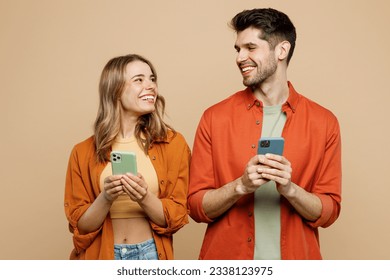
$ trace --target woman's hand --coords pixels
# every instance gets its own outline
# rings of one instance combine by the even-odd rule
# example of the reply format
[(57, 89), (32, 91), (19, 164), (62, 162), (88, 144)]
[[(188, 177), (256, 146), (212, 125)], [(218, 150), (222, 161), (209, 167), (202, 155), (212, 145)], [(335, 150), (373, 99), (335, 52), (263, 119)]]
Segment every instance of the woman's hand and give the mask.
[(104, 179), (104, 185), (103, 190), (104, 196), (108, 201), (112, 202), (117, 199), (118, 196), (124, 193), (123, 185), (121, 181), (123, 177), (123, 175), (111, 175), (113, 176), (109, 176)]
[(148, 194), (148, 186), (144, 179), (142, 175), (138, 173), (138, 175), (137, 176), (130, 173), (126, 173), (121, 179), (121, 183), (123, 186), (123, 191), (134, 201), (139, 202), (143, 201)]
[(122, 175), (112, 175), (114, 176), (109, 176), (104, 179), (104, 184), (102, 192), (98, 196), (93, 202), (90, 206), (80, 218), (78, 222), (78, 226), (80, 234), (87, 234), (97, 230), (103, 224), (106, 217), (113, 203), (118, 196), (124, 193), (123, 188), (121, 181)]
[(162, 227), (166, 227), (167, 225), (165, 217), (161, 200), (153, 193), (149, 192), (147, 183), (146, 182), (141, 174), (135, 175), (128, 173), (122, 176), (121, 183), (122, 183), (124, 192), (129, 195), (131, 199), (139, 204), (143, 209), (148, 217), (156, 224)]

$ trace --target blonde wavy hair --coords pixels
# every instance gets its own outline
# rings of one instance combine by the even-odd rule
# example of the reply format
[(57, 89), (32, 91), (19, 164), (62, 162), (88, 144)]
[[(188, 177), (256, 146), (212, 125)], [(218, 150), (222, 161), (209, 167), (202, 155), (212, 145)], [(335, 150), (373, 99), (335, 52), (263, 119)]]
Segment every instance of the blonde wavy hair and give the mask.
[[(109, 60), (102, 71), (99, 86), (99, 106), (96, 119), (94, 125), (94, 133), (97, 158), (98, 162), (104, 162), (108, 160), (112, 145), (120, 131), (120, 115), (121, 113), (119, 100), (125, 87), (125, 70), (127, 65), (134, 61), (140, 61), (148, 64), (157, 82), (157, 74), (154, 67), (150, 61), (140, 55), (134, 54), (116, 57)], [(155, 111), (141, 116), (138, 119), (135, 130), (135, 137), (138, 143), (147, 155), (148, 150), (153, 142), (167, 138), (168, 129), (174, 131), (173, 128), (164, 122), (163, 117), (165, 113), (165, 98), (158, 93), (155, 105)]]

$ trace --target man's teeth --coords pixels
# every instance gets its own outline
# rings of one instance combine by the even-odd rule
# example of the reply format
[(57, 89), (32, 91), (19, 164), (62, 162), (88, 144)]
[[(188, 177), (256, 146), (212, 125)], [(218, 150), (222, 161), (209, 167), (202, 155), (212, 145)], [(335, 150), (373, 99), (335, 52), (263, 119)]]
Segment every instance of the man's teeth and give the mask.
[(245, 67), (240, 70), (243, 72), (245, 72), (253, 69), (256, 67), (250, 66), (246, 67)]

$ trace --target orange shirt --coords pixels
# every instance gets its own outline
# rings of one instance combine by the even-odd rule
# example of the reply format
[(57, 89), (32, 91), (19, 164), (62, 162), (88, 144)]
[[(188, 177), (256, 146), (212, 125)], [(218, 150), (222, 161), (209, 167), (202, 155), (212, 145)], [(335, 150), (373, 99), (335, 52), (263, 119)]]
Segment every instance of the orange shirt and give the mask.
[[(262, 103), (255, 98), (251, 90), (249, 88), (238, 92), (206, 110), (201, 118), (195, 137), (190, 170), (190, 180), (188, 202), (191, 217), (196, 221), (208, 223), (199, 258), (204, 259), (253, 259), (254, 253), (255, 232), (253, 211), (255, 206), (253, 193), (243, 197), (221, 216), (211, 221), (205, 214), (202, 205), (203, 196), (208, 190), (218, 188), (242, 176), (248, 161), (257, 153), (257, 142), (261, 135), (262, 119)], [(285, 139), (284, 156), (292, 163), (292, 182), (319, 197), (322, 203), (322, 212), (320, 218), (314, 222), (307, 221), (300, 216), (285, 198), (281, 197), (281, 259), (321, 259), (319, 242), (318, 227), (329, 227), (338, 217), (340, 212), (341, 192), (341, 141), (338, 121), (331, 112), (296, 92), (292, 85), (288, 83), (290, 91), (288, 101), (281, 107), (287, 116), (282, 135)]]
[[(73, 235), (74, 248), (71, 254), (70, 259), (114, 259), (114, 240), (112, 223), (108, 214), (102, 226), (96, 231), (84, 235), (80, 234), (77, 227), (78, 221), (83, 214), (93, 202), (100, 192), (99, 181), (100, 175), (106, 164), (97, 163), (94, 142), (94, 138), (90, 137), (73, 148), (70, 156), (66, 178), (64, 207), (66, 216), (69, 222), (69, 228)], [(161, 227), (150, 221), (151, 226), (158, 253), (159, 259), (173, 259), (172, 235), (188, 222), (187, 198), (190, 155), (190, 150), (183, 136), (177, 132), (175, 137), (169, 130), (168, 138), (164, 141), (154, 143), (148, 153), (157, 174), (159, 185), (159, 197), (162, 201), (167, 227)]]

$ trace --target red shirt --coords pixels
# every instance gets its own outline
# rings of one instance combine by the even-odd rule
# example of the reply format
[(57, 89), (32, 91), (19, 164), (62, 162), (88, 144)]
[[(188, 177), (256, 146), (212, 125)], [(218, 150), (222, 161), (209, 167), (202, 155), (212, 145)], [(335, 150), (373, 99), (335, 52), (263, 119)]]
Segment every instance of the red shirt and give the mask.
[[(203, 196), (208, 190), (218, 188), (242, 176), (248, 161), (257, 153), (257, 142), (261, 135), (263, 112), (262, 103), (254, 97), (253, 92), (249, 88), (238, 92), (206, 110), (201, 118), (195, 137), (190, 170), (190, 180), (188, 202), (191, 217), (196, 221), (208, 223), (199, 258), (204, 259), (253, 259), (255, 238), (254, 215), (254, 194), (244, 196), (224, 214), (213, 220), (208, 218), (203, 211), (202, 202)], [(292, 182), (319, 197), (322, 203), (322, 213), (316, 222), (310, 222), (301, 217), (285, 198), (281, 196), (281, 259), (321, 259), (319, 242), (318, 227), (329, 227), (338, 217), (340, 212), (341, 192), (341, 141), (338, 121), (331, 112), (296, 92), (289, 82), (289, 100), (281, 107), (287, 117), (282, 135), (285, 139), (284, 156), (292, 163)]]

